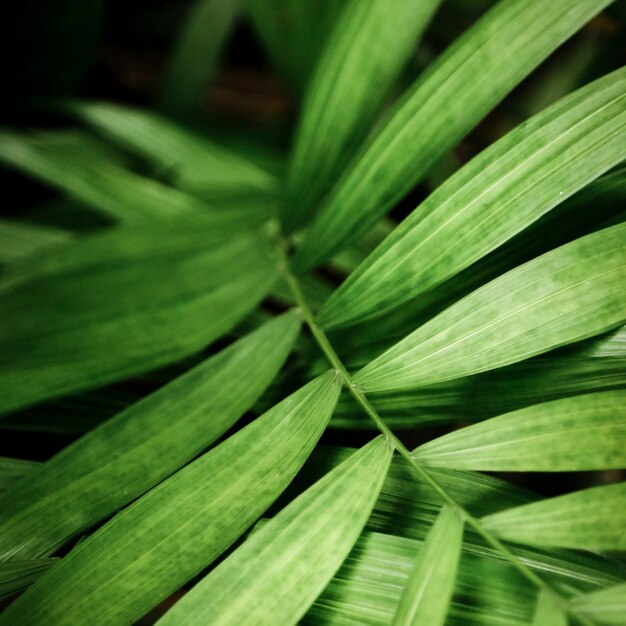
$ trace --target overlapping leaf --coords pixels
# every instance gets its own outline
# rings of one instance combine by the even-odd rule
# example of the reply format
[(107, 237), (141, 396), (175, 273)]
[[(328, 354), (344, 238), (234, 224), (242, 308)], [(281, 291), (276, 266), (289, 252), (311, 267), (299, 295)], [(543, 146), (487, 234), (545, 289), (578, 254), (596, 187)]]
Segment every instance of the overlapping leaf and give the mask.
[(366, 391), (381, 391), (422, 386), (504, 366), (547, 351), (603, 332), (622, 324), (626, 319), (626, 225), (621, 224), (592, 234), (565, 245), (517, 268), (469, 295), (412, 333), (357, 373), (355, 379)]
[(626, 583), (622, 583), (611, 587), (576, 597), (572, 601), (572, 607), (589, 618), (601, 624), (623, 625), (626, 612)]
[(270, 322), (106, 422), (65, 449), (0, 496), (0, 558), (9, 559), (38, 557), (49, 554), (69, 538), (125, 505), (192, 459), (227, 430), (255, 401), (280, 368), (293, 344), (299, 325), (298, 314), (288, 313)]
[(62, 245), (70, 240), (72, 236), (69, 232), (41, 225), (15, 221), (16, 220), (0, 220), (0, 264), (14, 262), (47, 248)]
[(20, 561), (0, 562), (0, 600), (10, 596), (28, 587), (51, 567), (58, 559), (37, 559)]
[(199, 350), (234, 326), (262, 299), (275, 279), (275, 263), (269, 241), (259, 233), (237, 234), (230, 228), (221, 229), (198, 220), (193, 226), (153, 226), (142, 230), (126, 228), (87, 237), (12, 268), (0, 286), (0, 312), (3, 322), (0, 332), (0, 412), (6, 412), (44, 399), (98, 386), (155, 368)]
[(562, 606), (553, 595), (544, 592), (540, 594), (532, 624), (532, 626), (567, 626), (568, 623), (567, 616)]
[(503, 0), (473, 25), (432, 64), (398, 104), (386, 123), (362, 152), (328, 199), (304, 241), (294, 263), (299, 270), (307, 269), (327, 259), (348, 241), (365, 232), (416, 184), (434, 163), (459, 140), (526, 75), (559, 45), (611, 1), (607, 0), (556, 0), (547, 3), (543, 0)]
[(386, 441), (379, 437), (346, 460), (291, 503), (205, 578), (161, 620), (158, 624), (190, 624), (205, 623), (244, 626), (296, 624), (339, 567), (357, 539), (378, 496), (391, 458), (392, 450)]
[(344, 326), (378, 315), (430, 290), (461, 271), (539, 218), (556, 205), (626, 157), (626, 68), (609, 75), (581, 89), (511, 132), (475, 158), (440, 187), (397, 228), (348, 279), (333, 296), (320, 313), (320, 322), (327, 327)]
[(217, 447), (181, 470), (134, 503), (82, 543), (0, 615), (0, 624), (62, 624), (66, 626), (82, 624), (129, 623), (141, 617), (144, 613), (197, 574), (232, 544), (263, 512), (288, 484), (312, 450), (328, 422), (340, 389), (335, 372), (329, 372), (301, 389)]
[(419, 38), (440, 0), (397, 0), (392, 3), (382, 0), (349, 0), (333, 28), (309, 85), (295, 138), (281, 220), (287, 230), (292, 230), (308, 219), (325, 193), (329, 190), (367, 132), (373, 117), (381, 105), (410, 53), (416, 46)]

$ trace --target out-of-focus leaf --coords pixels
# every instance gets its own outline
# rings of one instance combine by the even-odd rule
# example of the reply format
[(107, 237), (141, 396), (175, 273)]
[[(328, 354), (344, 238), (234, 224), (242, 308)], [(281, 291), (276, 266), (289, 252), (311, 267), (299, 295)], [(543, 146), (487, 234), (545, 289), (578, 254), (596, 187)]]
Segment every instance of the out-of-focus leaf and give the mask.
[(238, 626), (281, 625), (296, 624), (335, 573), (358, 538), (382, 486), (393, 451), (383, 438), (379, 437), (354, 454), (301, 495), (258, 531), (196, 586), (161, 620), (158, 624), (191, 624), (206, 623)]
[(394, 308), (431, 289), (463, 270), (522, 230), (562, 201), (626, 157), (626, 68), (613, 73), (581, 89), (514, 130), (470, 162), (445, 183), (412, 213), (366, 260), (335, 293), (320, 313), (320, 323), (327, 327), (350, 325)]
[(37, 462), (23, 459), (4, 457), (4, 456), (0, 458), (0, 490), (4, 490), (10, 485), (25, 476), (31, 473), (38, 468), (40, 464)]
[(45, 399), (99, 386), (167, 364), (199, 350), (229, 330), (247, 314), (268, 292), (276, 276), (274, 255), (269, 240), (257, 233), (238, 234), (199, 220), (190, 225), (154, 225), (145, 229), (123, 228), (80, 239), (28, 262), (12, 265), (0, 286), (0, 315), (4, 321), (0, 331), (0, 412), (7, 412)]
[(66, 104), (67, 109), (107, 138), (148, 161), (160, 175), (165, 177), (178, 187), (189, 192), (214, 196), (233, 194), (269, 192), (275, 190), (276, 182), (272, 176), (244, 158), (191, 130), (153, 112), (108, 102), (89, 102), (73, 101)]
[(331, 193), (306, 237), (294, 263), (298, 271), (310, 268), (330, 257), (348, 241), (361, 235), (392, 208), (427, 172), (430, 168), (464, 136), (518, 83), (559, 45), (608, 4), (610, 0), (557, 0), (547, 3), (543, 0), (502, 0), (454, 42), (423, 74), (397, 105), (377, 134), (354, 160), (352, 166)]
[(0, 219), (0, 263), (4, 264), (16, 261), (42, 250), (60, 245), (70, 241), (72, 234), (66, 231), (36, 224)]
[(298, 315), (292, 312), (275, 319), (189, 371), (145, 399), (140, 401), (72, 444), (0, 496), (0, 559), (31, 558), (50, 554), (77, 532), (92, 525), (134, 499), (192, 459), (225, 432), (255, 401), (280, 368), (289, 353), (299, 327)]
[(51, 567), (58, 559), (37, 559), (20, 561), (0, 562), (0, 600), (19, 592), (31, 585)]
[(614, 469), (626, 468), (626, 390), (583, 395), (537, 405), (487, 420), (481, 423), (458, 430), (433, 440), (417, 448), (413, 454), (424, 464), (439, 467), (491, 471), (565, 471)]
[(573, 608), (577, 611), (583, 614), (595, 622), (619, 626), (623, 626), (625, 622), (626, 610), (626, 582), (609, 588), (600, 590), (574, 598), (571, 603)]
[(393, 620), (393, 626), (409, 626), (416, 625), (443, 626), (454, 589), (462, 543), (463, 523), (456, 512), (444, 506), (423, 545), (408, 579)]
[(173, 49), (159, 98), (159, 108), (178, 117), (189, 116), (198, 107), (203, 92), (215, 69), (220, 52), (231, 29), (236, 15), (238, 3), (234, 0), (195, 0), (188, 12)]
[(589, 235), (556, 249), (513, 270), (466, 297), (406, 337), (356, 374), (355, 381), (368, 391), (380, 391), (409, 388), (457, 378), (466, 375), (501, 367), (550, 350), (610, 330), (626, 321), (626, 224), (621, 224)]
[(348, 0), (327, 42), (308, 86), (295, 142), (282, 209), (281, 221), (289, 232), (308, 220), (322, 198), (329, 190), (368, 131), (371, 121), (383, 102), (411, 51), (416, 48), (421, 34), (441, 0), (396, 0), (391, 3), (385, 0)]
[(544, 592), (539, 595), (536, 609), (533, 620), (532, 626), (567, 626), (568, 622), (566, 613), (564, 612), (563, 608), (553, 595)]
[(626, 550), (626, 482), (609, 485), (596, 487), (503, 511), (483, 518), (485, 527), (504, 539), (530, 545), (547, 546), (557, 546), (593, 550)]
[(253, 24), (273, 63), (299, 93), (303, 92), (311, 74), (315, 67), (322, 48), (333, 28), (341, 11), (345, 5), (345, 1), (329, 0), (317, 0), (313, 2), (304, 2), (300, 0), (244, 0)]
[(329, 372), (290, 396), (277, 406), (146, 494), (92, 535), (59, 563), (0, 615), (0, 624), (41, 624), (70, 626), (88, 623), (131, 623), (198, 573), (224, 551), (255, 521), (286, 487), (315, 446), (327, 423), (339, 392), (339, 385), (335, 372)]

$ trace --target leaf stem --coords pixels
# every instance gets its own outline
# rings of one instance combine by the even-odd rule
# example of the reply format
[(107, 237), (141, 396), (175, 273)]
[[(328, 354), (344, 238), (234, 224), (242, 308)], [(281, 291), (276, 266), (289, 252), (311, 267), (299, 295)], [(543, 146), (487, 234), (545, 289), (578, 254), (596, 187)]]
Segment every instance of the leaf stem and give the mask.
[(301, 310), (303, 318), (322, 352), (332, 366), (338, 373), (344, 385), (387, 440), (410, 465), (417, 476), (431, 487), (460, 517), (470, 527), (490, 546), (499, 553), (523, 576), (537, 587), (550, 595), (583, 626), (594, 626), (593, 622), (573, 609), (568, 600), (540, 577), (495, 536), (482, 525), (480, 521), (459, 504), (433, 476), (413, 456), (411, 452), (387, 425), (361, 389), (354, 382), (346, 367), (332, 345), (324, 331), (315, 321), (315, 316), (308, 302), (298, 279), (289, 268), (289, 260), (286, 241), (281, 236), (278, 247), (283, 274), (288, 284), (297, 305)]

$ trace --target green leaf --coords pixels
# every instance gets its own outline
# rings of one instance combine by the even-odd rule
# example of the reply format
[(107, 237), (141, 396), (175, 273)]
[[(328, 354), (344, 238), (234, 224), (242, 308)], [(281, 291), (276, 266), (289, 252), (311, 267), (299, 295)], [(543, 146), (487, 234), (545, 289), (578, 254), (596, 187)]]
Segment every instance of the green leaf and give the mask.
[(145, 159), (179, 188), (192, 193), (217, 196), (236, 193), (269, 192), (276, 188), (276, 179), (252, 163), (218, 144), (189, 129), (155, 113), (146, 110), (108, 102), (92, 102), (72, 101), (65, 104), (65, 108), (110, 140)]
[(421, 34), (441, 0), (400, 0), (390, 3), (385, 0), (348, 0), (327, 41), (308, 88), (300, 117), (282, 210), (281, 220), (287, 230), (292, 230), (307, 220), (317, 207), (320, 200), (329, 190), (368, 131), (373, 118), (383, 102), (412, 50), (416, 48)]
[(444, 507), (438, 517), (422, 547), (414, 566), (410, 574), (393, 621), (393, 626), (408, 626), (415, 625), (444, 626), (455, 584), (462, 542), (463, 524), (457, 513), (448, 507)]
[(111, 520), (60, 562), (0, 615), (0, 624), (22, 625), (46, 623), (51, 626), (133, 622), (202, 570), (233, 543), (265, 510), (286, 487), (315, 446), (329, 419), (339, 392), (339, 385), (335, 372), (328, 372), (290, 396), (251, 424), (162, 483)]
[(0, 562), (0, 600), (8, 597), (26, 588), (32, 584), (50, 568), (59, 559), (34, 559), (30, 560), (5, 562)]
[(317, 0), (313, 2), (298, 0), (245, 0), (245, 4), (257, 32), (273, 63), (295, 89), (299, 93), (303, 91), (316, 64), (321, 51), (346, 2), (334, 0)]
[(567, 616), (561, 605), (553, 595), (542, 592), (539, 597), (533, 621), (531, 626), (567, 626), (568, 623)]
[(571, 602), (572, 607), (595, 622), (602, 624), (609, 624), (619, 626), (623, 626), (625, 622), (624, 616), (626, 615), (626, 583), (622, 583), (611, 587), (576, 597)]
[(508, 240), (564, 200), (626, 157), (626, 69), (621, 69), (586, 86), (509, 133), (462, 168), (416, 209), (350, 277), (330, 299), (320, 313), (320, 323), (329, 328), (353, 324), (392, 309), (441, 284)]
[(211, 208), (208, 204), (157, 181), (139, 175), (121, 166), (104, 154), (105, 147), (98, 146), (95, 139), (75, 132), (49, 131), (18, 133), (6, 131), (0, 133), (0, 160), (12, 167), (25, 172), (69, 194), (74, 198), (118, 220), (142, 225), (155, 219), (214, 218), (219, 225), (224, 221), (233, 222), (233, 216)]
[(258, 531), (196, 586), (159, 621), (159, 625), (208, 623), (216, 625), (281, 625), (296, 624), (338, 569), (357, 539), (377, 498), (392, 456), (392, 449), (382, 437), (378, 437), (332, 471), (301, 495)]
[(193, 226), (155, 225), (141, 229), (124, 228), (78, 239), (60, 249), (11, 267), (0, 287), (0, 317), (5, 322), (0, 328), (0, 412), (8, 412), (44, 399), (99, 386), (156, 368), (198, 351), (229, 330), (247, 314), (268, 292), (276, 276), (274, 255), (269, 240), (259, 234), (236, 234), (199, 220)]
[(4, 264), (20, 260), (32, 254), (45, 249), (65, 244), (72, 238), (72, 234), (63, 230), (36, 224), (0, 219), (0, 263)]
[(268, 323), (114, 417), (69, 446), (0, 496), (0, 559), (31, 558), (50, 554), (79, 531), (89, 527), (137, 497), (192, 459), (231, 427), (240, 416), (252, 406), (283, 364), (294, 342), (300, 323), (297, 313), (290, 312)]
[(23, 459), (11, 458), (2, 456), (0, 459), (0, 490), (3, 490), (13, 483), (36, 470), (41, 465), (37, 462)]
[(159, 108), (178, 117), (183, 117), (191, 114), (199, 107), (201, 98), (209, 80), (212, 76), (220, 53), (230, 32), (237, 13), (237, 3), (233, 0), (196, 0), (188, 11), (183, 25), (177, 37), (163, 82), (159, 99)]
[(419, 461), (427, 465), (450, 468), (490, 471), (563, 471), (617, 469), (626, 468), (626, 391), (622, 390), (578, 396), (537, 405), (487, 420), (479, 424), (455, 431), (426, 443), (415, 450), (414, 455)]
[(570, 343), (610, 330), (626, 321), (626, 291), (622, 288), (626, 281), (626, 224), (621, 224), (584, 237), (541, 256), (502, 276), (469, 295), (406, 337), (356, 374), (355, 381), (367, 391), (381, 391), (422, 386), (504, 366)]
[(377, 134), (354, 160), (351, 168), (333, 190), (307, 235), (295, 260), (298, 271), (313, 267), (331, 256), (349, 241), (364, 233), (417, 184), (434, 164), (476, 125), (498, 102), (545, 58), (587, 21), (609, 4), (611, 0), (554, 0), (548, 3), (543, 0), (502, 0), (453, 43), (422, 75), (399, 102)]
[(626, 550), (626, 482), (592, 488), (507, 510), (483, 518), (484, 526), (502, 538), (520, 543), (543, 546), (558, 546), (594, 550)]

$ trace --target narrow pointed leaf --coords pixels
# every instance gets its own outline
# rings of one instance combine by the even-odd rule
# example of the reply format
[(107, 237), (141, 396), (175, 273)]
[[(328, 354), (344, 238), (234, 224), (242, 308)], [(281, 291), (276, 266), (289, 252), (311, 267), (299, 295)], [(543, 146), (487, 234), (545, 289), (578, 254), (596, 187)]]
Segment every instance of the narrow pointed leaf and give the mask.
[(394, 308), (431, 289), (463, 270), (519, 232), (564, 200), (626, 157), (626, 69), (622, 69), (586, 86), (512, 131), (461, 169), (413, 212), (368, 258), (331, 298), (320, 313), (320, 323), (327, 327), (349, 325)]
[(111, 520), (67, 556), (0, 615), (0, 624), (24, 625), (45, 623), (49, 625), (118, 624), (133, 622), (202, 570), (233, 543), (266, 509), (286, 487), (309, 455), (326, 426), (339, 392), (339, 385), (335, 372), (328, 372), (290, 396), (251, 424), (162, 483)]
[(540, 594), (532, 624), (532, 626), (567, 626), (568, 623), (567, 616), (559, 602), (553, 596), (544, 592)]
[(607, 5), (611, 0), (555, 0), (547, 3), (543, 0), (501, 0), (447, 49), (415, 83), (397, 105), (377, 134), (354, 160), (353, 165), (334, 189), (307, 235), (294, 263), (299, 270), (309, 268), (329, 258), (347, 242), (365, 232), (419, 182), (432, 166), (479, 122), (504, 96), (558, 46)]
[(278, 371), (289, 353), (299, 327), (299, 318), (293, 311), (268, 323), (114, 417), (69, 446), (0, 496), (0, 558), (31, 558), (50, 554), (69, 538), (130, 502), (192, 459), (225, 432), (257, 399)]
[(626, 223), (593, 233), (545, 254), (513, 270), (469, 295), (409, 335), (356, 374), (355, 381), (368, 391), (380, 391), (410, 388), (447, 380), (504, 366), (573, 342), (602, 333), (624, 323), (626, 313)]
[(0, 331), (0, 414), (44, 399), (95, 387), (164, 365), (201, 349), (233, 327), (265, 296), (275, 279), (275, 264), (270, 242), (260, 234), (238, 234), (198, 221), (193, 227), (155, 226), (143, 229), (119, 229), (79, 239), (72, 244), (12, 267), (0, 287), (0, 316), (3, 321)]
[(285, 625), (296, 624), (338, 569), (360, 534), (380, 491), (392, 454), (392, 449), (380, 436), (346, 460), (291, 503), (205, 578), (157, 623), (162, 626), (205, 623), (238, 626)]
[(626, 609), (626, 583), (622, 583), (608, 588), (574, 598), (571, 603), (573, 608), (595, 622), (602, 624), (621, 626), (625, 623)]
[(626, 468), (626, 390), (588, 394), (541, 404), (490, 419), (475, 425), (455, 431), (416, 448), (414, 454), (424, 464), (441, 467), (489, 471), (562, 471), (616, 469)]
[(483, 522), (486, 528), (503, 538), (515, 542), (541, 546), (556, 546), (594, 550), (626, 550), (626, 482), (611, 485), (596, 487), (503, 511), (483, 518)]
[(421, 549), (409, 577), (393, 621), (393, 626), (444, 626), (456, 580), (458, 564), (461, 551), (463, 524), (457, 513), (448, 507), (444, 507), (438, 517)]
[(108, 102), (91, 102), (71, 101), (65, 105), (66, 109), (112, 141), (145, 159), (177, 187), (190, 192), (215, 195), (248, 192), (272, 191), (276, 185), (275, 179), (260, 168), (227, 149), (168, 119), (150, 111)]
[(199, 107), (202, 95), (215, 69), (219, 55), (230, 32), (237, 12), (237, 3), (233, 0), (195, 0), (188, 12), (173, 49), (159, 98), (159, 107), (167, 113), (180, 117), (192, 114)]
[(0, 562), (0, 600), (19, 592), (26, 588), (32, 584), (55, 564), (59, 559), (39, 559), (5, 562)]
[(328, 191), (367, 132), (373, 117), (380, 107), (412, 50), (416, 48), (419, 38), (440, 0), (400, 0), (390, 3), (385, 0), (349, 0), (335, 25), (309, 84), (296, 137), (282, 213), (282, 222), (289, 231), (303, 223), (317, 207), (320, 200)]

